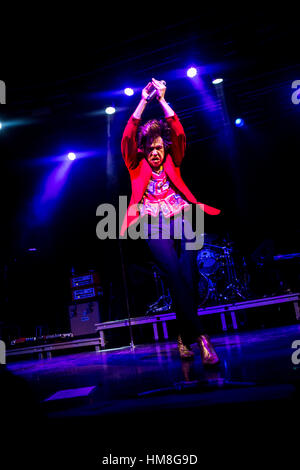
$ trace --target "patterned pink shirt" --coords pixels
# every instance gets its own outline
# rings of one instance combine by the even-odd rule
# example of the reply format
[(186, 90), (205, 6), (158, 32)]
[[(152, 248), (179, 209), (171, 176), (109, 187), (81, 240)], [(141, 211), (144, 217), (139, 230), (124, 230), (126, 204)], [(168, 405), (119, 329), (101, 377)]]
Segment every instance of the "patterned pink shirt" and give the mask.
[(142, 217), (148, 214), (155, 217), (158, 216), (160, 211), (163, 213), (164, 217), (168, 218), (182, 211), (183, 209), (186, 210), (190, 207), (189, 203), (178, 194), (174, 190), (169, 179), (168, 179), (163, 167), (161, 166), (158, 172), (152, 171), (152, 175), (142, 199), (139, 205), (140, 216)]

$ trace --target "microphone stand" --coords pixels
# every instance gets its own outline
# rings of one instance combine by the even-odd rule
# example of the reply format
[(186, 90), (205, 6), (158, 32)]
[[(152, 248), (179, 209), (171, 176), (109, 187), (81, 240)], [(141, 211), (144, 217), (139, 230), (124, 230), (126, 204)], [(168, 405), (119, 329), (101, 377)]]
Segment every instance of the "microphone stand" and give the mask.
[[(116, 176), (112, 150), (111, 149), (111, 122), (112, 116), (107, 114), (107, 152), (106, 167), (107, 185), (107, 189), (111, 190), (114, 186), (116, 182)], [(118, 239), (119, 248), (122, 268), (122, 273), (125, 295), (126, 303), (126, 307), (128, 316), (130, 336), (130, 347), (133, 352), (135, 346), (133, 341), (133, 337), (130, 312), (128, 296), (128, 292), (124, 262), (122, 249), (120, 239)]]
[(128, 290), (126, 276), (124, 261), (123, 253), (120, 239), (118, 239), (118, 240), (120, 255), (122, 269), (122, 273), (124, 288), (125, 293), (126, 307), (128, 318), (128, 323), (130, 335), (130, 346), (132, 352), (135, 348), (135, 344), (134, 346), (132, 327), (131, 320), (131, 318), (128, 295)]

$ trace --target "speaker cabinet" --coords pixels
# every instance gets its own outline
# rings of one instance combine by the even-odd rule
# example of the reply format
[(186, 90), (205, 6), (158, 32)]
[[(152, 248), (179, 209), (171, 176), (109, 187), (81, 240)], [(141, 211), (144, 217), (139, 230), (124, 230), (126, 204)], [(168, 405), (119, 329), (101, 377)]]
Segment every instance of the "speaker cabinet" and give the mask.
[(95, 301), (90, 302), (73, 304), (69, 306), (69, 314), (71, 330), (74, 336), (90, 335), (91, 334), (96, 333), (95, 324), (100, 322), (99, 302)]

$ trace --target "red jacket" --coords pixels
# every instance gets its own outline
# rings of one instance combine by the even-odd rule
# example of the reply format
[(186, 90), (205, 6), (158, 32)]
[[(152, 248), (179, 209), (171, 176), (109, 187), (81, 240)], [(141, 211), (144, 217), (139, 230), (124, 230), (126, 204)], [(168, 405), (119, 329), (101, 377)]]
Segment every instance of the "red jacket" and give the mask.
[[(152, 174), (152, 170), (146, 159), (142, 151), (137, 148), (136, 135), (141, 120), (131, 116), (125, 128), (121, 143), (121, 149), (124, 160), (130, 174), (132, 191), (131, 199), (122, 225), (120, 234), (123, 236), (128, 227), (137, 221), (139, 217), (139, 213), (137, 204), (141, 201)], [(220, 210), (199, 202), (195, 198), (182, 179), (180, 171), (180, 167), (185, 153), (186, 141), (184, 130), (176, 114), (174, 116), (165, 118), (171, 130), (171, 141), (172, 139), (171, 155), (168, 153), (163, 164), (166, 174), (175, 186), (188, 202), (199, 204), (203, 211), (211, 215), (216, 215), (220, 213)]]

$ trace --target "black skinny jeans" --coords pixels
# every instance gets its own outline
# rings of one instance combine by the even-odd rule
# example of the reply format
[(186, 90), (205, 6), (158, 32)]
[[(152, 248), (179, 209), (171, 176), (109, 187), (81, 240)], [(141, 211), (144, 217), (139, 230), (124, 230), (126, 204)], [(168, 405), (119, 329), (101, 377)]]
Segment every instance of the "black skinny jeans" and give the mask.
[[(158, 217), (144, 217), (143, 224), (144, 234), (149, 234), (145, 238), (156, 263), (166, 276), (176, 314), (177, 326), (178, 334), (180, 334), (184, 344), (188, 345), (195, 342), (197, 337), (203, 333), (202, 325), (200, 319), (197, 314), (198, 302), (197, 294), (198, 276), (196, 257), (197, 250), (186, 250), (186, 241), (191, 242), (191, 237), (187, 234), (192, 232), (192, 226), (185, 213), (179, 217), (175, 216), (167, 219), (160, 213)], [(170, 233), (169, 239), (163, 239), (163, 234)], [(185, 231), (188, 238), (185, 238)], [(180, 236), (181, 238), (174, 238)]]

